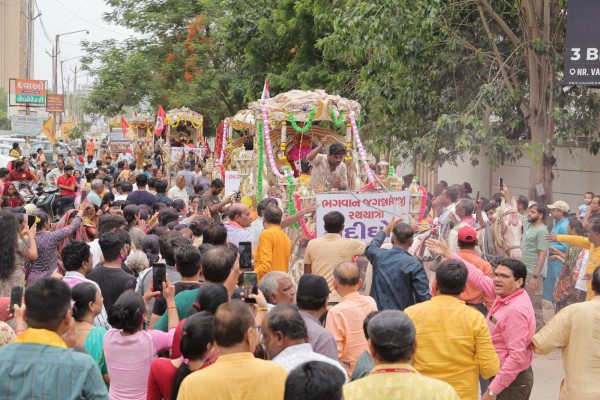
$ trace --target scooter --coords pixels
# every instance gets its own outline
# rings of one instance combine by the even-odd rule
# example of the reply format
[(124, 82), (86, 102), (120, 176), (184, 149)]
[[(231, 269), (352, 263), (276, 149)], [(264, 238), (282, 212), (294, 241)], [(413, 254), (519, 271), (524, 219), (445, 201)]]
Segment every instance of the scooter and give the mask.
[(34, 203), (36, 200), (39, 193), (39, 187), (36, 185), (24, 180), (25, 181), (13, 181), (13, 184), (21, 196), (25, 199), (26, 203)]
[[(45, 212), (49, 217), (49, 221), (55, 222), (60, 219), (60, 215), (55, 214), (53, 207), (54, 202), (60, 194), (60, 189), (56, 186), (48, 184), (43, 190), (42, 194), (37, 198), (37, 202), (35, 203), (38, 209)], [(70, 209), (74, 208), (74, 204), (66, 206), (65, 212)]]

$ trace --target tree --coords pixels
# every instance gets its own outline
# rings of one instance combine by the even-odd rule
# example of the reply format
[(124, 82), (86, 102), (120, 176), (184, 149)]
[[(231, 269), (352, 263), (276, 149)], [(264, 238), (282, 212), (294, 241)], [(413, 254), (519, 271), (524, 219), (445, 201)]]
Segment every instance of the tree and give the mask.
[[(546, 201), (551, 201), (552, 187), (553, 146), (585, 134), (590, 151), (598, 152), (598, 137), (593, 128), (598, 120), (600, 106), (598, 96), (583, 88), (567, 93), (562, 92), (560, 85), (565, 23), (565, 0), (523, 0), (516, 3), (481, 0), (428, 0), (388, 2), (378, 1), (336, 2), (340, 7), (347, 6), (348, 12), (339, 13), (334, 20), (334, 32), (319, 42), (326, 57), (338, 58), (357, 71), (355, 85), (356, 94), (365, 103), (368, 120), (367, 127), (381, 143), (392, 143), (400, 153), (439, 164), (455, 161), (460, 154), (468, 152), (473, 164), (477, 163), (481, 145), (486, 144), (488, 158), (493, 165), (516, 159), (526, 151), (534, 160), (529, 183), (530, 198), (538, 199), (535, 186), (541, 182), (547, 194)], [(509, 139), (527, 141), (523, 145)]]
[(8, 93), (2, 88), (0, 88), (0, 130), (11, 130), (11, 122), (8, 116)]

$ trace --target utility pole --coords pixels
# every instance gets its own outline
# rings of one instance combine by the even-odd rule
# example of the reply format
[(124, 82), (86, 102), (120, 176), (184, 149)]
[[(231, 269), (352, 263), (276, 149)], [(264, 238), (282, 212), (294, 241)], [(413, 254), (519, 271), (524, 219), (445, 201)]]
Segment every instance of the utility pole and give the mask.
[(78, 118), (78, 109), (79, 103), (77, 85), (77, 76), (78, 68), (77, 66), (73, 69), (74, 75), (74, 85), (72, 97), (73, 101), (72, 102), (72, 115), (74, 116), (73, 120), (74, 122), (79, 119)]

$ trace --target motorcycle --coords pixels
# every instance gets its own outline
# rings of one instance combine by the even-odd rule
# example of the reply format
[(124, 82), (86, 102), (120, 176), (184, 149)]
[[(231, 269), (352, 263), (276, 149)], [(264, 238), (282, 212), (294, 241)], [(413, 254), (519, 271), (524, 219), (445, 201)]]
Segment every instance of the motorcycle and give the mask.
[(42, 189), (36, 184), (25, 180), (23, 181), (13, 181), (13, 184), (21, 196), (25, 199), (26, 203), (35, 203), (36, 200)]
[[(49, 220), (54, 222), (60, 219), (61, 216), (56, 214), (53, 209), (53, 205), (56, 199), (60, 194), (60, 190), (56, 185), (47, 184), (44, 188), (42, 193), (39, 195), (35, 204), (39, 210), (43, 211), (49, 216)], [(65, 207), (65, 212), (70, 209), (74, 208), (73, 204), (72, 204)]]

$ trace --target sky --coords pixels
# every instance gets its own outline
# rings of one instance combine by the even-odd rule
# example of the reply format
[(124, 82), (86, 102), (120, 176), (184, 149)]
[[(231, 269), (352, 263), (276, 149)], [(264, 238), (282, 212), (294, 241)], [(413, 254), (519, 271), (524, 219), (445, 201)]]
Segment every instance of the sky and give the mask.
[[(83, 32), (61, 36), (59, 40), (60, 45), (58, 78), (59, 94), (61, 89), (60, 61), (63, 61), (63, 74), (66, 86), (67, 77), (71, 79), (71, 92), (73, 88), (73, 70), (76, 66), (81, 67), (79, 56), (83, 56), (84, 52), (80, 44), (82, 40), (97, 41), (108, 39), (124, 40), (133, 33), (122, 27), (105, 22), (102, 18), (102, 14), (111, 9), (101, 0), (36, 0), (37, 7), (42, 15), (35, 20), (34, 59), (34, 79), (48, 80), (48, 86), (52, 86), (52, 61), (51, 54), (56, 35), (81, 30), (88, 30), (89, 34)], [(78, 83), (92, 83), (86, 72), (78, 73)], [(37, 10), (33, 10), (35, 16)]]

